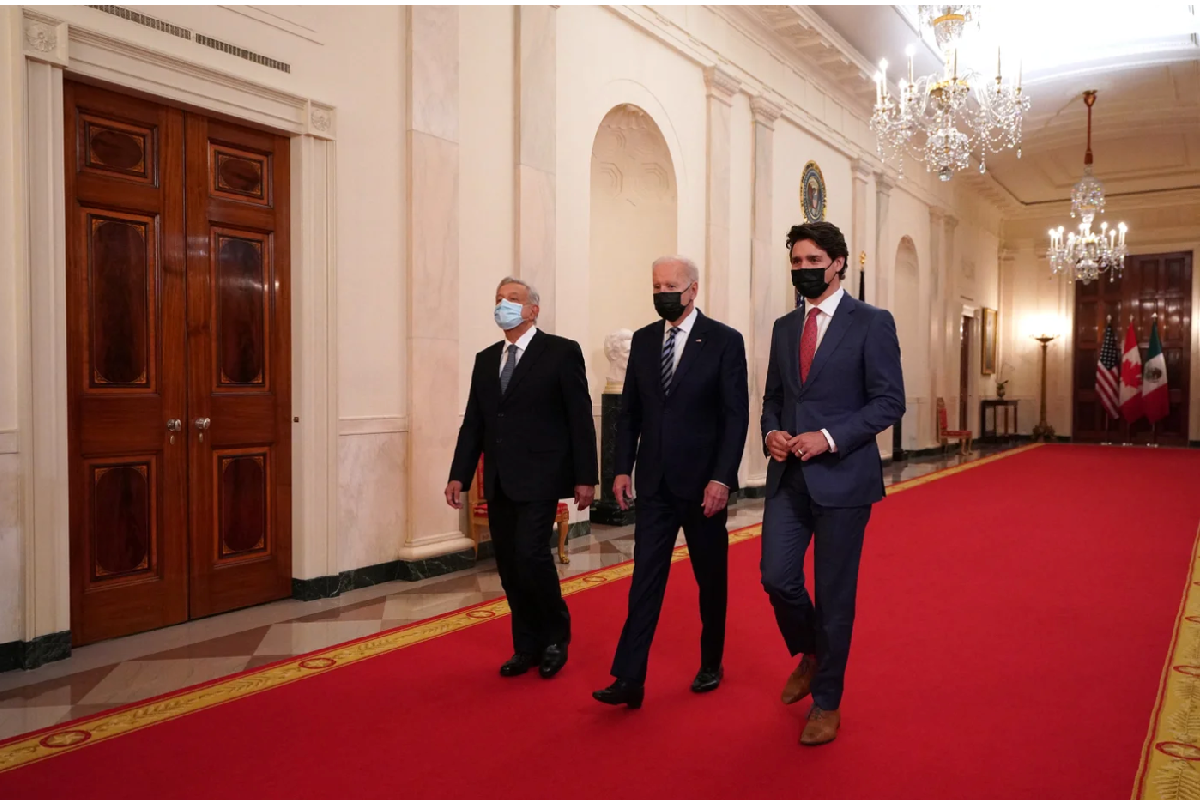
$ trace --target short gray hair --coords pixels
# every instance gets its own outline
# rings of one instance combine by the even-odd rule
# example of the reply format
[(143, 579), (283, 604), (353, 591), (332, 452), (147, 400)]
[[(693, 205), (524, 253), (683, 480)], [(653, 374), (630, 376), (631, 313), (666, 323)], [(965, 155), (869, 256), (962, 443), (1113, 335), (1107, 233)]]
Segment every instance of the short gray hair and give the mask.
[(505, 286), (514, 284), (522, 286), (526, 288), (528, 293), (527, 303), (540, 306), (540, 295), (535, 287), (523, 280), (512, 276), (507, 276), (498, 284), (497, 290)]
[(686, 274), (690, 283), (698, 283), (700, 275), (698, 266), (689, 258), (679, 255), (669, 255), (660, 257), (654, 261), (652, 267), (656, 267), (663, 264), (674, 263), (682, 265), (685, 269)]

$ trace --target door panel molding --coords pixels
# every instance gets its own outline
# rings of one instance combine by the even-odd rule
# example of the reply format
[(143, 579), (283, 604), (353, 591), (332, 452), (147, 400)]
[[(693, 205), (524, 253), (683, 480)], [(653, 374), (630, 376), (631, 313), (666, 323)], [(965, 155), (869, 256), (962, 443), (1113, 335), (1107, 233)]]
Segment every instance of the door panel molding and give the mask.
[[(18, 276), (18, 429), (15, 434), (23, 474), (24, 640), (31, 640), (71, 629), (67, 400), (66, 215), (64, 167), (64, 71), (289, 133), (293, 223), (290, 236), (293, 292), (289, 309), (297, 322), (290, 360), (298, 379), (292, 385), (294, 425), (291, 459), (295, 507), (293, 577), (304, 578), (336, 573), (339, 568), (336, 531), (337, 451), (336, 361), (336, 109), (328, 104), (291, 94), (97, 31), (86, 8), (62, 10), (72, 23), (28, 9), (10, 9), (15, 24), (24, 26), (24, 99), (26, 124), (11, 154), (0, 155), (11, 162), (13, 173), (26, 175), (25, 200), (17, 228), (24, 236), (24, 265)], [(81, 188), (93, 176), (81, 175)]]

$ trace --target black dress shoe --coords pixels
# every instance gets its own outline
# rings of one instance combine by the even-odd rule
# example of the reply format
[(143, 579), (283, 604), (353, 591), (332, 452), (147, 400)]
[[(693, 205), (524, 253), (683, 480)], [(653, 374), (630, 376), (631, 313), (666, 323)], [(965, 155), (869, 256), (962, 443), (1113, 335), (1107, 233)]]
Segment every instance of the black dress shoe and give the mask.
[(719, 665), (715, 667), (702, 667), (698, 673), (691, 686), (691, 691), (699, 693), (711, 692), (718, 688), (723, 678), (724, 673), (723, 666)]
[(551, 678), (558, 674), (566, 664), (568, 659), (568, 648), (566, 643), (549, 645), (544, 651), (539, 669), (539, 673), (542, 678)]
[(533, 654), (517, 652), (510, 659), (501, 666), (500, 671), (501, 676), (506, 677), (513, 677), (522, 675), (538, 663), (538, 658)]
[(614, 683), (605, 689), (593, 692), (593, 698), (600, 702), (611, 705), (625, 705), (630, 709), (640, 709), (644, 699), (644, 684), (638, 684), (618, 678)]

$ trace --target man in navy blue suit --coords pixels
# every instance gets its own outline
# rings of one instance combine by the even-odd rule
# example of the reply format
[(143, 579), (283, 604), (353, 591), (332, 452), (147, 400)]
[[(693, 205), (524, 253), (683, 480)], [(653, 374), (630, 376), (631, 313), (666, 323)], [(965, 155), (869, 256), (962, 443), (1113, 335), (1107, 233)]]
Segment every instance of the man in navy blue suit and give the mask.
[(699, 288), (698, 268), (687, 258), (672, 256), (658, 259), (653, 266), (654, 307), (663, 320), (643, 327), (634, 334), (623, 391), (617, 438), (614, 494), (624, 510), (631, 495), (631, 474), (636, 466), (638, 504), (635, 531), (634, 571), (628, 599), (628, 615), (611, 669), (616, 682), (593, 695), (599, 702), (636, 708), (642, 705), (649, 650), (661, 609), (678, 532), (683, 529), (697, 583), (702, 624), (700, 669), (691, 687), (694, 692), (714, 691), (722, 681), (727, 597), (727, 502), (731, 491), (737, 491), (737, 474), (749, 425), (747, 365), (743, 337), (735, 330), (702, 314), (695, 306)]
[[(906, 409), (898, 339), (892, 314), (852, 298), (842, 287), (848, 252), (843, 234), (831, 223), (820, 221), (793, 227), (788, 236), (793, 283), (805, 300), (801, 307), (777, 320), (773, 331), (761, 421), (764, 449), (769, 457), (762, 541), (761, 580), (770, 598), (781, 633), (793, 657), (802, 656), (783, 689), (782, 702), (792, 705), (811, 693), (814, 701), (801, 736), (801, 744), (816, 745), (833, 741), (840, 725), (840, 706), (854, 618), (860, 555), (872, 505), (884, 497), (882, 464), (875, 436), (898, 422)], [(804, 565), (806, 550), (815, 536), (815, 607), (805, 586)]]

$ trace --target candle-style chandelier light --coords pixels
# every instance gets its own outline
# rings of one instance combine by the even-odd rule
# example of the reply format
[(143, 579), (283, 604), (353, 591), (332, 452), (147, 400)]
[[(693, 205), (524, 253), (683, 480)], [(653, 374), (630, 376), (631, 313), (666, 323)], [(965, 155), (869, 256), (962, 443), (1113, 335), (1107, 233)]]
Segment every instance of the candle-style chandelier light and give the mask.
[(1102, 223), (1099, 233), (1091, 231), (1091, 226), (1097, 213), (1104, 214), (1105, 198), (1103, 184), (1093, 175), (1093, 155), (1091, 147), (1092, 112), (1097, 92), (1089, 90), (1083, 93), (1083, 99), (1088, 111), (1088, 131), (1083, 176), (1072, 190), (1071, 218), (1081, 218), (1077, 233), (1067, 233), (1064, 241), (1064, 225), (1049, 231), (1051, 242), (1048, 253), (1052, 274), (1068, 273), (1085, 285), (1107, 272), (1111, 280), (1120, 275), (1123, 269), (1126, 252), (1125, 237), (1128, 227), (1122, 222), (1114, 229), (1109, 229), (1108, 222)]
[(1019, 66), (1015, 82), (1005, 83), (1001, 70), (1000, 53), (998, 48), (995, 81), (958, 62), (965, 31), (978, 28), (979, 5), (919, 6), (920, 25), (931, 27), (945, 64), (942, 74), (913, 77), (913, 47), (908, 48), (908, 76), (899, 82), (899, 97), (892, 97), (887, 83), (887, 60), (880, 61), (880, 71), (876, 73), (876, 103), (870, 126), (876, 134), (879, 154), (885, 161), (897, 162), (902, 174), (905, 153), (925, 163), (927, 171), (935, 172), (942, 181), (949, 181), (955, 172), (968, 168), (972, 153), (977, 153), (980, 173), (986, 171), (986, 155), (1014, 147), (1021, 156), (1022, 118), (1029, 108), (1029, 99), (1022, 93)]

